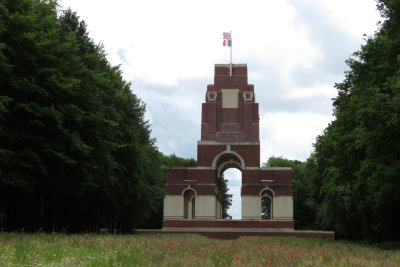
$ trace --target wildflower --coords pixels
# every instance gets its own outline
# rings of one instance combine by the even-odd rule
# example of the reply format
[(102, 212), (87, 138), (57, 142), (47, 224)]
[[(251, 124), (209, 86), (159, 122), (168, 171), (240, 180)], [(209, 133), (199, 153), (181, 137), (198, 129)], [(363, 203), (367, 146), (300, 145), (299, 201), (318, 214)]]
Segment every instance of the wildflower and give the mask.
[(279, 243), (279, 246), (282, 246), (282, 243)]
[(215, 247), (211, 247), (211, 250), (215, 249), (213, 248)]
[(338, 258), (341, 258), (341, 255), (338, 255)]
[(238, 257), (235, 259), (239, 261), (240, 260)]

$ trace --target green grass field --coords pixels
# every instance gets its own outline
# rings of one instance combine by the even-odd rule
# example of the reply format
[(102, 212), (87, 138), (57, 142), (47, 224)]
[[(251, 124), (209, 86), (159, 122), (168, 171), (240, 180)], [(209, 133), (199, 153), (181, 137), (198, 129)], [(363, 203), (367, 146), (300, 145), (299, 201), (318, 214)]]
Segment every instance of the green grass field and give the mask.
[(376, 247), (341, 241), (279, 237), (245, 237), (235, 240), (215, 240), (196, 235), (104, 235), (90, 234), (74, 235), (52, 234), (28, 234), (0, 233), (0, 266), (215, 266), (243, 265), (248, 266), (388, 266), (400, 266), (400, 250), (383, 250)]

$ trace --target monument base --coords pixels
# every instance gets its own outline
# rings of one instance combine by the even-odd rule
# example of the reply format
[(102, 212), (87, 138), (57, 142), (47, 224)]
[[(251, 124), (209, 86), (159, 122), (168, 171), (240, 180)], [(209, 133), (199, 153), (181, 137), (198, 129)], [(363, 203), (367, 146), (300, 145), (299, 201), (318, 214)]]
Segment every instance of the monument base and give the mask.
[(294, 225), (293, 221), (261, 220), (164, 220), (162, 229), (137, 229), (136, 234), (199, 234), (210, 238), (231, 239), (236, 239), (242, 236), (262, 236), (266, 237), (271, 236), (287, 236), (305, 238), (310, 238), (335, 239), (335, 233), (331, 231), (298, 230), (294, 230), (293, 225)]
[(285, 231), (294, 230), (294, 220), (240, 220), (235, 219), (231, 220), (223, 219), (201, 220), (197, 219), (184, 219), (180, 220), (178, 219), (176, 220), (163, 220), (163, 230), (176, 230), (180, 229), (184, 230), (191, 229), (217, 230), (230, 229), (234, 230), (241, 229), (259, 229), (256, 231), (269, 230), (267, 231), (278, 229)]
[(242, 236), (286, 236), (306, 238), (310, 238), (335, 239), (335, 232), (331, 231), (299, 230), (294, 230), (294, 220), (211, 220), (185, 220), (163, 220), (163, 229), (139, 229), (135, 232), (139, 234), (199, 234), (211, 238), (232, 239), (236, 239)]

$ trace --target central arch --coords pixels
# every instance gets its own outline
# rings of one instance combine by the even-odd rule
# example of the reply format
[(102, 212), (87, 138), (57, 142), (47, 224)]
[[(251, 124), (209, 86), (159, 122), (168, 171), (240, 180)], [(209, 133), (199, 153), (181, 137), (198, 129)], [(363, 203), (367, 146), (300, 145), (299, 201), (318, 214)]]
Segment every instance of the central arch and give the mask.
[(245, 162), (241, 156), (237, 153), (233, 151), (223, 151), (216, 156), (213, 161), (212, 166), (213, 169), (217, 170), (218, 179), (219, 177), (220, 179), (224, 171), (230, 168), (236, 168), (240, 170), (241, 171), (243, 171), (245, 167)]
[(217, 195), (216, 208), (216, 219), (222, 219), (222, 205), (221, 200), (222, 195), (220, 190), (224, 172), (227, 170), (232, 168), (237, 169), (242, 172), (245, 167), (245, 163), (242, 157), (237, 153), (233, 151), (223, 151), (216, 156), (213, 161), (212, 166), (215, 171), (216, 169), (217, 181), (217, 192), (216, 197)]
[(229, 217), (227, 218), (238, 219), (242, 218), (241, 202), (242, 202), (241, 194), (242, 180), (243, 173), (237, 168), (229, 168), (224, 171), (223, 176), (220, 180), (225, 179), (226, 183), (227, 194), (231, 194), (231, 204), (232, 205), (228, 206), (222, 201), (221, 205), (223, 210), (226, 209), (226, 213)]

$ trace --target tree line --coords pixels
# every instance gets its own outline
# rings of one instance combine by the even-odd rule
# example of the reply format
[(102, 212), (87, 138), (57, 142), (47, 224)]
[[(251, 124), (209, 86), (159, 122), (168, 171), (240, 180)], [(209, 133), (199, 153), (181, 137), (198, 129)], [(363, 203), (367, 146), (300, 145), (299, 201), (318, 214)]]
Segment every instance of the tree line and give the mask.
[(77, 232), (82, 231), (98, 231), (103, 227), (125, 232), (141, 226), (158, 210), (163, 196), (164, 167), (169, 164), (169, 158), (160, 153), (155, 145), (155, 140), (150, 137), (150, 127), (145, 118), (145, 105), (131, 90), (131, 84), (123, 80), (119, 67), (111, 66), (101, 45), (95, 44), (88, 34), (86, 25), (71, 9), (59, 13), (57, 1), (25, 0), (0, 0), (0, 7), (0, 218), (0, 227), (8, 230)]
[(347, 62), (349, 70), (345, 72), (345, 80), (335, 85), (339, 95), (333, 101), (334, 114), (335, 118), (315, 141), (313, 154), (304, 162), (279, 158), (270, 158), (266, 164), (268, 166), (292, 166), (293, 172), (295, 226), (299, 229), (318, 229), (335, 230), (337, 237), (351, 239), (364, 239), (373, 241), (400, 240), (399, 216), (400, 212), (400, 14), (400, 2), (393, 0), (378, 0), (377, 6), (384, 20), (379, 23), (379, 28), (374, 35), (366, 38), (365, 43)]
[(163, 189), (166, 168), (180, 166), (192, 167), (198, 163), (193, 159), (185, 159), (172, 155), (167, 156), (159, 151), (150, 135), (150, 126), (145, 119), (145, 104), (133, 93), (131, 84), (123, 80), (119, 67), (111, 66), (101, 45), (95, 43), (89, 36), (86, 24), (72, 10), (58, 11), (58, 1), (46, 0), (0, 0), (0, 224), (0, 230), (21, 231), (99, 232), (103, 228), (120, 233), (131, 232), (136, 228), (161, 228), (163, 209)]

